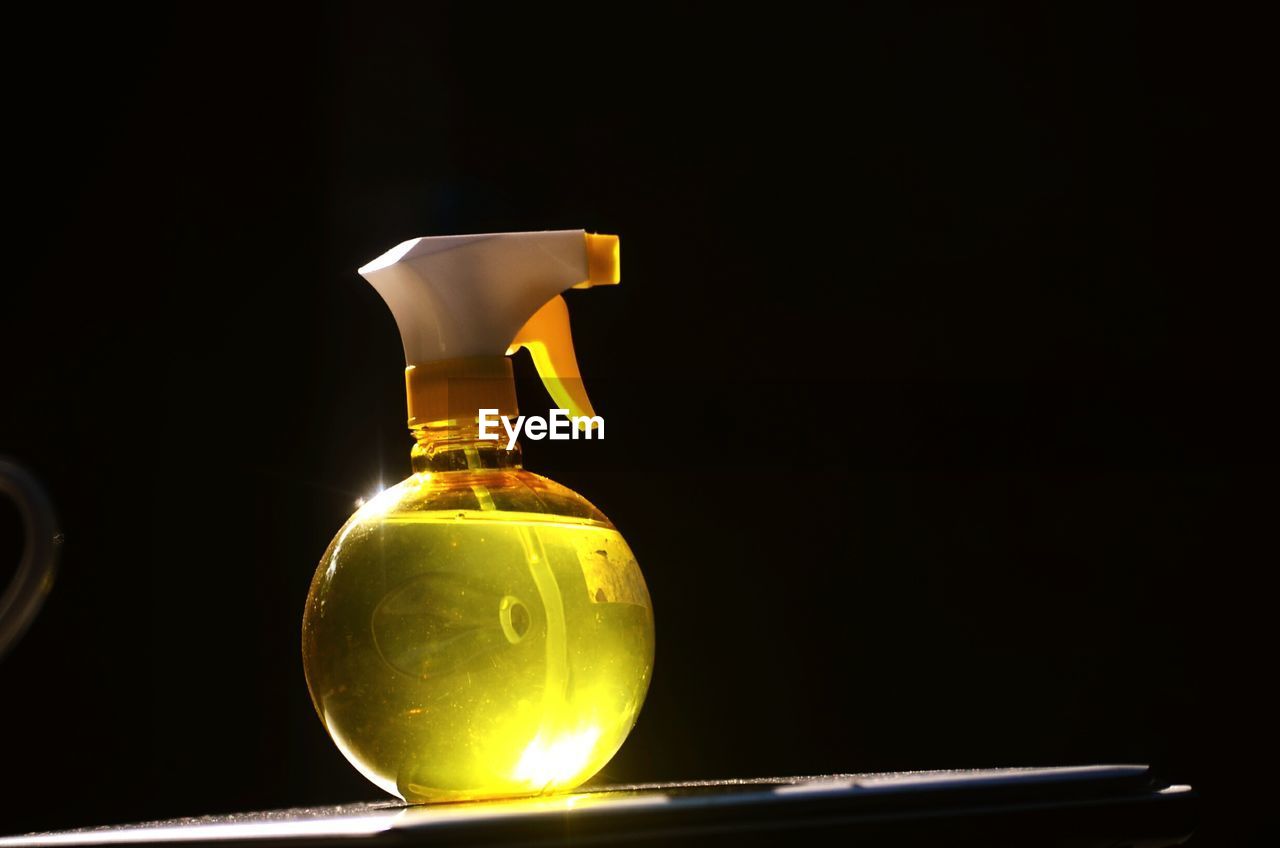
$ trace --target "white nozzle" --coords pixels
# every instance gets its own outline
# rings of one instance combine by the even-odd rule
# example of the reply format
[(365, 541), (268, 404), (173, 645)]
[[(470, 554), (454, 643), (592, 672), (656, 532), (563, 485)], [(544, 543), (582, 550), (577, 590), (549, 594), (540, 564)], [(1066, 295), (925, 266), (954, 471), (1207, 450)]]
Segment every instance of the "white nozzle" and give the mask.
[(553, 296), (591, 279), (585, 230), (550, 231), (428, 237), (406, 241), (359, 269), (358, 273), (371, 283), (390, 307), (401, 333), (407, 364), (414, 365), (462, 357), (504, 355), (523, 325)]

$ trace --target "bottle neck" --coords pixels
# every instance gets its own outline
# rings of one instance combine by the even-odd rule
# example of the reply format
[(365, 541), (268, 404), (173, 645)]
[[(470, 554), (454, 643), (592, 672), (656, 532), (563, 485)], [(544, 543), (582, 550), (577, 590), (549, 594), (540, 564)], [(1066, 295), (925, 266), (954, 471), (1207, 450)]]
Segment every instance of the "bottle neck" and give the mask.
[(480, 439), (477, 418), (480, 410), (490, 409), (501, 415), (515, 416), (516, 412), (515, 386), (511, 362), (505, 355), (449, 359), (408, 366), (405, 372), (409, 428), (416, 443), (410, 454), (414, 473), (514, 469), (522, 468), (519, 444), (506, 451), (507, 440), (500, 432), (498, 440)]
[(411, 451), (412, 468), (415, 473), (437, 473), (441, 472), (516, 469), (522, 468), (521, 448), (518, 441), (511, 450), (506, 450), (506, 436), (496, 439), (481, 439), (476, 421), (451, 423), (439, 422), (433, 425), (416, 424), (409, 429), (416, 442)]

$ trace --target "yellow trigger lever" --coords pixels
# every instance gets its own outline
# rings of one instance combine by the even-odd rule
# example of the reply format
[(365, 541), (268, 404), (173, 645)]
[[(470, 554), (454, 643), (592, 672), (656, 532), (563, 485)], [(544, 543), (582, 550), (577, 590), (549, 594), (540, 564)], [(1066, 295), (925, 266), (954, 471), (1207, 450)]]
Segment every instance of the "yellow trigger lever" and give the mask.
[(581, 378), (572, 341), (567, 305), (561, 295), (556, 295), (546, 302), (519, 330), (506, 352), (509, 356), (523, 346), (529, 351), (536, 369), (545, 387), (558, 407), (567, 410), (580, 429), (591, 429), (595, 415)]

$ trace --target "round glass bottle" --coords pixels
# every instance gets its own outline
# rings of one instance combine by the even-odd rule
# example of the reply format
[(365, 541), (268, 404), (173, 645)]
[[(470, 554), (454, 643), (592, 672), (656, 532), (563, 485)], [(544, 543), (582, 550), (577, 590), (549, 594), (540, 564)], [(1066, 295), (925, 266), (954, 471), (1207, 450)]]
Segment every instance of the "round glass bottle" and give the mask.
[(342, 753), (367, 778), (385, 790), (413, 802), (519, 796), (572, 789), (596, 773), (618, 750), (635, 722), (648, 687), (654, 659), (653, 613), (646, 585), (631, 550), (612, 523), (582, 495), (521, 467), (519, 449), (480, 439), (472, 426), (414, 427), (413, 475), (366, 502), (343, 526), (320, 561), (307, 598), (303, 627), (304, 666), (311, 696), (322, 721)]

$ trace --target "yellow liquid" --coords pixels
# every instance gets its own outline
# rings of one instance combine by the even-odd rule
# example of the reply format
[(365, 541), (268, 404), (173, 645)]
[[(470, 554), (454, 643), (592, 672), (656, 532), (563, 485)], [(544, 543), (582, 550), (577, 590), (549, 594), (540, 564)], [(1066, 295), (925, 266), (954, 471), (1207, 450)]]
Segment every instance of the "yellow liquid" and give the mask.
[[(654, 648), (652, 608), (642, 575), (628, 545), (603, 515), (570, 490), (524, 471), (457, 475), (416, 475), (363, 507), (339, 533), (320, 563), (308, 597), (303, 632), (304, 663), (311, 694), (326, 728), (349, 761), (376, 785), (411, 802), (525, 795), (570, 789), (597, 773), (620, 747), (639, 713), (651, 674)], [(552, 512), (499, 509), (505, 503)]]

